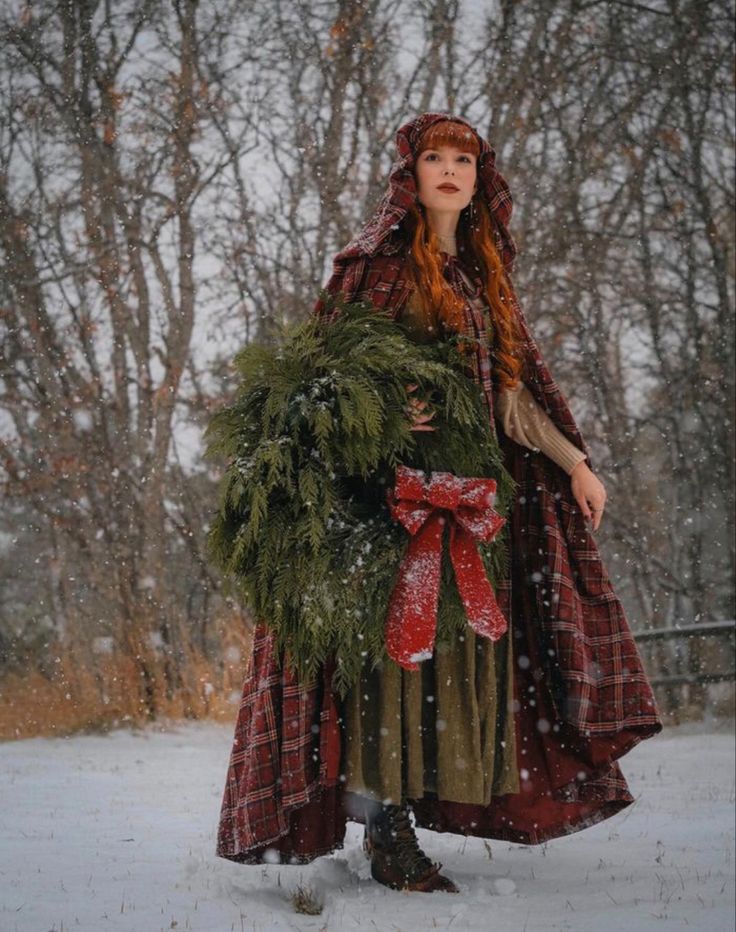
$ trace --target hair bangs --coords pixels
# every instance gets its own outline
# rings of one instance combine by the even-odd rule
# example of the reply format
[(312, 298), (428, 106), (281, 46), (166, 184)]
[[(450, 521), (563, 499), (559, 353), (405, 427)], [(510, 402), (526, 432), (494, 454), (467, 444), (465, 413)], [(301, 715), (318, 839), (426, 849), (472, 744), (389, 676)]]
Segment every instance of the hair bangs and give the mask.
[(452, 146), (478, 157), (480, 153), (480, 143), (472, 129), (465, 125), (451, 120), (442, 120), (436, 122), (426, 129), (421, 138), (419, 148), (419, 153), (428, 149), (437, 149), (442, 146)]

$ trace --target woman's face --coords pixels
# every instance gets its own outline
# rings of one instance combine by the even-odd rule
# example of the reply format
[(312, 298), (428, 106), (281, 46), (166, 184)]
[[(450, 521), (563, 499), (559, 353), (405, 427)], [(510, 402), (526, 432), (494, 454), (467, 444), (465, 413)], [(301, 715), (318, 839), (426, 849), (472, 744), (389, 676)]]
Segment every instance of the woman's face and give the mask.
[(476, 189), (477, 168), (475, 155), (450, 145), (443, 145), (436, 149), (426, 149), (420, 153), (415, 168), (419, 200), (430, 212), (459, 212), (468, 205)]

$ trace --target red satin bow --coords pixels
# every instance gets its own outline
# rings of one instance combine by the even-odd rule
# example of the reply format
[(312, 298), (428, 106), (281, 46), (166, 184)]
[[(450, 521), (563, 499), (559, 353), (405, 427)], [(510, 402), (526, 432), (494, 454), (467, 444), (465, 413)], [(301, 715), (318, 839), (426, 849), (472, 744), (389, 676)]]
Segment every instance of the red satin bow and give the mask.
[(386, 648), (389, 656), (405, 669), (417, 670), (420, 662), (433, 655), (437, 620), (443, 529), (447, 519), (451, 521), (449, 548), (457, 586), (469, 624), (476, 633), (493, 641), (497, 640), (507, 631), (508, 623), (498, 605), (475, 541), (491, 541), (506, 522), (493, 508), (496, 490), (496, 480), (481, 478), (459, 478), (448, 472), (433, 472), (427, 481), (422, 471), (399, 465), (394, 488), (386, 493), (391, 515), (406, 527), (411, 537), (390, 598), (385, 627)]

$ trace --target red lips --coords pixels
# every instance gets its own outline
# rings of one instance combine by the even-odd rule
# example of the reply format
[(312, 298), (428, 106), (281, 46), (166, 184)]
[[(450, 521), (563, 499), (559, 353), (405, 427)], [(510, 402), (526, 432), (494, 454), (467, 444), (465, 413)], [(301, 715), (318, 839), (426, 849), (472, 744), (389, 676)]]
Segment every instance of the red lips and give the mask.
[(460, 190), (458, 187), (451, 183), (444, 183), (441, 185), (437, 186), (437, 190), (442, 190), (454, 193)]

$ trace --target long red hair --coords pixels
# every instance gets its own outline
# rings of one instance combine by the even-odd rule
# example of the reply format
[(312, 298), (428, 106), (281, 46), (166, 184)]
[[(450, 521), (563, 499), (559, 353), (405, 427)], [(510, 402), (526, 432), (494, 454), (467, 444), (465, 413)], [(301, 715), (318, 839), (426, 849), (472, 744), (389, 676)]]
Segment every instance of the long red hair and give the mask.
[[(491, 310), (492, 334), (493, 375), (500, 390), (516, 387), (523, 367), (518, 350), (520, 340), (509, 282), (494, 241), (494, 225), (492, 216), (483, 196), (476, 192), (470, 205), (461, 212), (456, 234), (459, 254), (467, 268), (478, 272), (484, 284), (484, 292)], [(409, 263), (425, 326), (456, 333), (463, 331), (464, 302), (456, 295), (443, 275), (443, 262), (440, 255), (439, 242), (427, 219), (423, 206), (417, 202), (409, 210), (406, 227), (410, 242)], [(426, 149), (449, 145), (479, 157), (480, 145), (474, 133), (464, 125), (447, 119), (431, 125), (421, 137), (417, 157)]]

